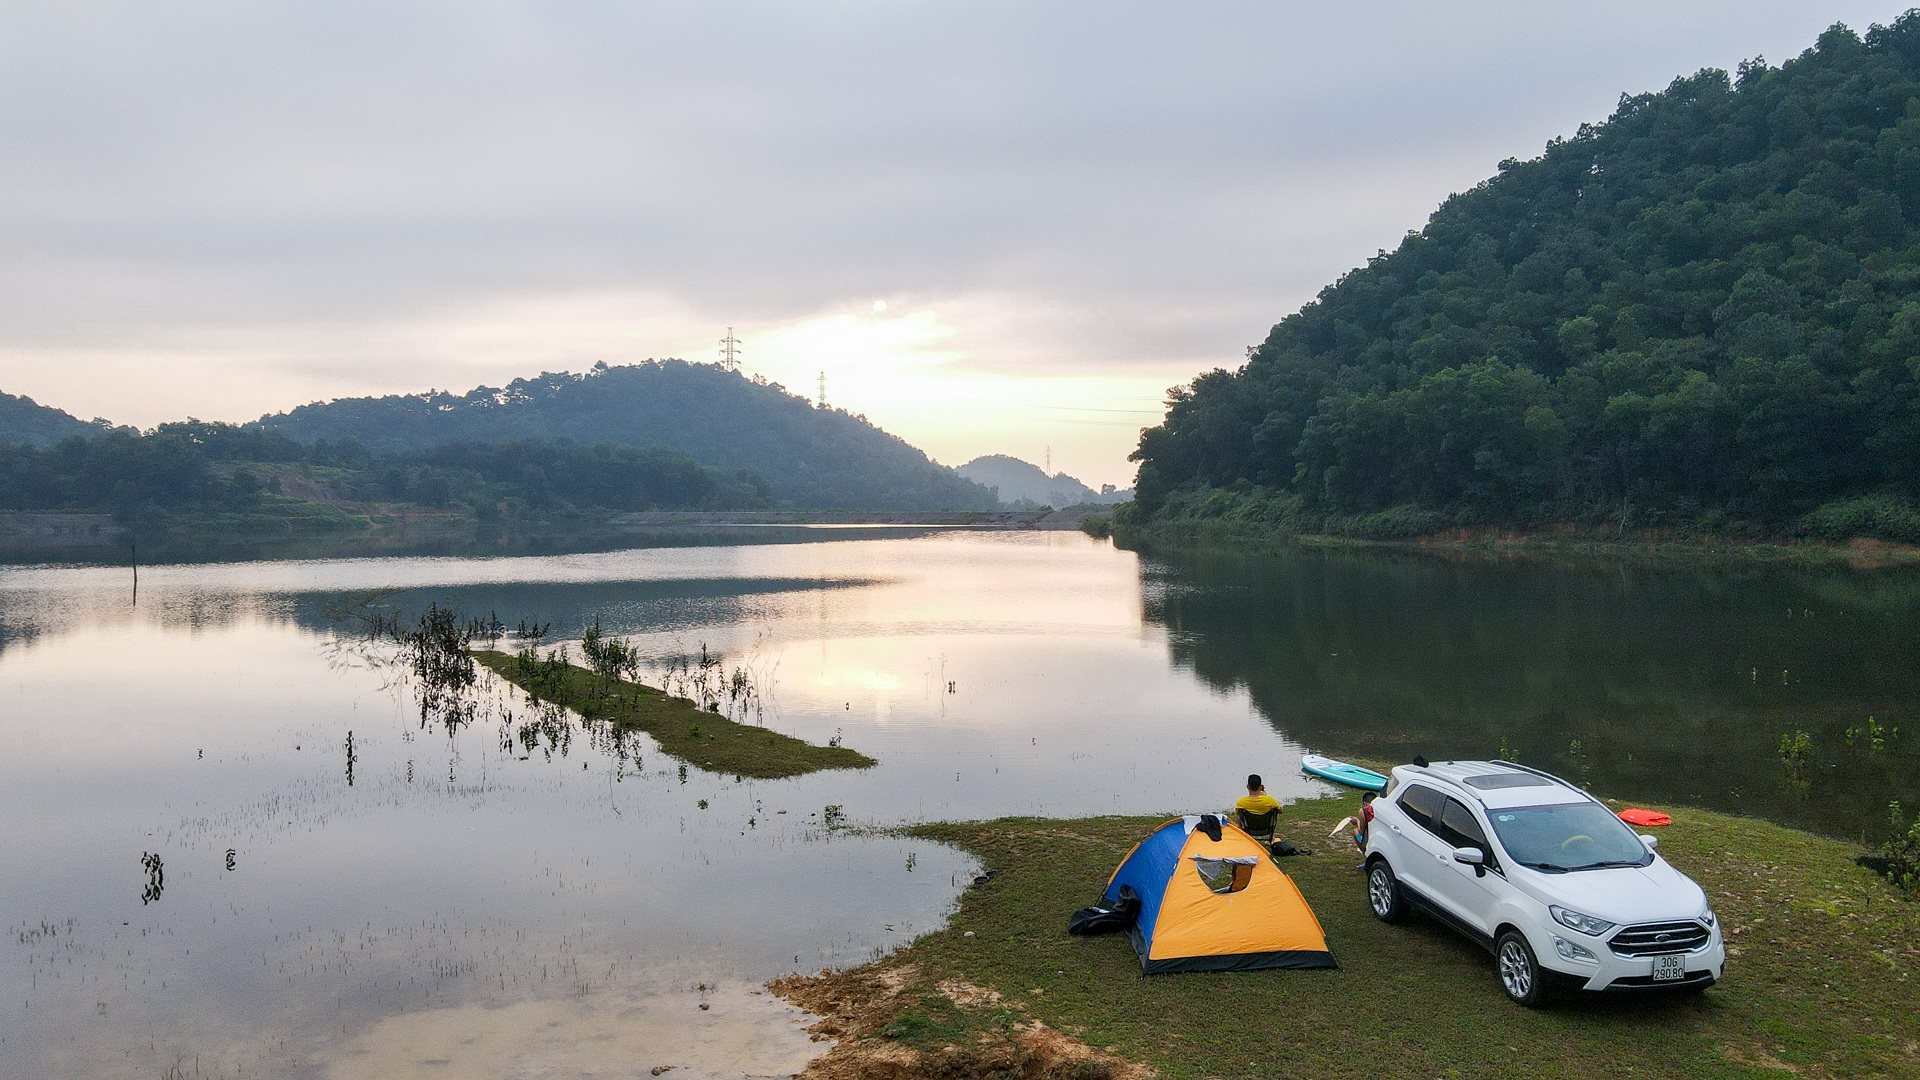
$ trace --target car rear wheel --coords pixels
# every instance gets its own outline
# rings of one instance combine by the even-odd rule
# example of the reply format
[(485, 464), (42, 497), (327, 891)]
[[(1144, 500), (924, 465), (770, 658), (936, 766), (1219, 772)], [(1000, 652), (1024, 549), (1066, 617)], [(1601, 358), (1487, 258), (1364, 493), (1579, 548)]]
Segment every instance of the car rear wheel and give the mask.
[(1369, 904), (1377, 919), (1389, 923), (1402, 922), (1406, 915), (1407, 904), (1396, 877), (1385, 859), (1376, 859), (1368, 868), (1367, 878)]
[(1495, 951), (1498, 973), (1503, 990), (1515, 1003), (1531, 1008), (1536, 1008), (1546, 1004), (1548, 993), (1545, 977), (1525, 936), (1516, 930), (1510, 930), (1498, 939)]

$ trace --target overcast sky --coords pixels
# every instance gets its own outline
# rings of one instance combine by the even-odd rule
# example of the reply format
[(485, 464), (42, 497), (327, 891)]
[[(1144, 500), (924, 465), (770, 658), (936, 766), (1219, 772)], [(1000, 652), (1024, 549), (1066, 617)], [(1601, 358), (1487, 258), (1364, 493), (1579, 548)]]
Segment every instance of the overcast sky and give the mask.
[(1777, 63), (1805, 49), (1828, 24), (1890, 22), (1903, 3), (1230, 3), (602, 2), (12, 3), (0, 10), (0, 387), (87, 416), (146, 426), (187, 415), (240, 421), (319, 398), (501, 383), (520, 375), (661, 356), (711, 359), (728, 325), (743, 339), (745, 367), (810, 394), (824, 369), (830, 397), (953, 464), (995, 451), (1053, 463), (1093, 484), (1131, 482), (1125, 457), (1170, 385), (1243, 360), (1245, 347), (1340, 274), (1419, 226), (1441, 199), (1612, 109), (1621, 93), (1661, 89), (1673, 76), (1761, 55)]

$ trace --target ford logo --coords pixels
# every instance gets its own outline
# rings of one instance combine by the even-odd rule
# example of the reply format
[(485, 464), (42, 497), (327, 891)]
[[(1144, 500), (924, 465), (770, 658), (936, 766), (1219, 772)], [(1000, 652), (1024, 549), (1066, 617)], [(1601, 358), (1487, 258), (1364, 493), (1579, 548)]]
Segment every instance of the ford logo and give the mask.
[(1656, 935), (1655, 942), (1666, 942), (1672, 940), (1672, 934), (1663, 932)]

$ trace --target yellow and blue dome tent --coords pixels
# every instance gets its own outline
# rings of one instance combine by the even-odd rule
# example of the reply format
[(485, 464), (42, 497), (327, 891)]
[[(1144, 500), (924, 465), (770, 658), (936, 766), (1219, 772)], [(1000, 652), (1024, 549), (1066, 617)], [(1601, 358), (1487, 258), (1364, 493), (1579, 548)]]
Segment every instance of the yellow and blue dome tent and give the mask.
[(1260, 843), (1221, 816), (1208, 814), (1170, 820), (1159, 827), (1124, 858), (1111, 877), (1103, 899), (1117, 904), (1124, 886), (1138, 896), (1140, 905), (1130, 936), (1146, 974), (1187, 972), (1327, 968), (1336, 967), (1320, 924), (1291, 878), (1281, 871)]

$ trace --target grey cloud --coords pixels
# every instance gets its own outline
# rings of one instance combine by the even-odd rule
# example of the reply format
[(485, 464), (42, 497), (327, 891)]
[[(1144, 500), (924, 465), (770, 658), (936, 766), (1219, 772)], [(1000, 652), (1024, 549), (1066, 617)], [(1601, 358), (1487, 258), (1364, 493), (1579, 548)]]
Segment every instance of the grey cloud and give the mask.
[(1762, 52), (1782, 60), (1836, 19), (1860, 26), (1897, 16), (1900, 3), (1536, 4), (692, 3), (383, 3), (17, 5), (0, 16), (0, 222), (0, 346), (139, 345), (164, 328), (395, 320), (496, 297), (625, 287), (676, 292), (692, 307), (765, 320), (868, 295), (1022, 293), (1071, 313), (1089, 336), (1052, 353), (1062, 366), (1211, 356), (1223, 364), (1324, 283), (1420, 223), (1439, 199), (1610, 108), (1620, 92), (1660, 88), (1672, 75)]

